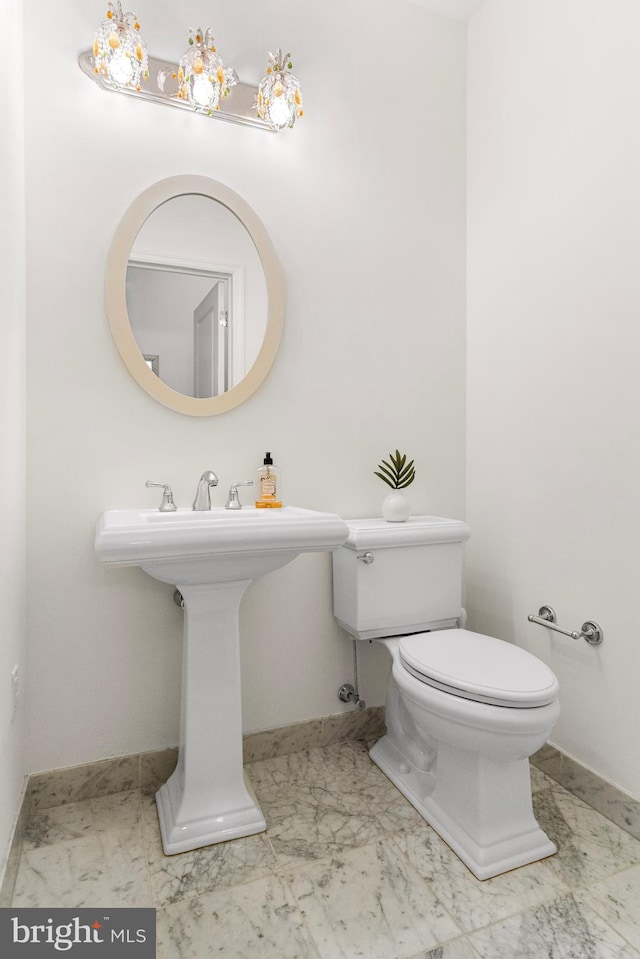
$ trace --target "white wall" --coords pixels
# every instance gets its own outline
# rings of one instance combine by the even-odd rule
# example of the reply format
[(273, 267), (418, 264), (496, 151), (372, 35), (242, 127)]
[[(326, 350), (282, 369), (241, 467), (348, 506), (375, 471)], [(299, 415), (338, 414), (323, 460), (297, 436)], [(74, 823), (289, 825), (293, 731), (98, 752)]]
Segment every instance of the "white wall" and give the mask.
[[(285, 43), (304, 88), (306, 114), (293, 131), (277, 136), (102, 92), (79, 71), (75, 57), (90, 45), (101, 5), (63, 0), (48, 22), (48, 68), (56, 80), (56, 95), (40, 107), (41, 80), (25, 74), (27, 147), (29, 484), (30, 769), (39, 770), (174, 744), (178, 737), (181, 614), (172, 601), (172, 590), (135, 570), (106, 570), (93, 557), (93, 528), (103, 508), (156, 504), (156, 491), (144, 489), (146, 478), (171, 482), (179, 504), (190, 504), (200, 472), (213, 468), (222, 479), (215, 503), (223, 504), (229, 483), (252, 474), (268, 448), (282, 469), (285, 501), (355, 517), (378, 514), (385, 490), (372, 473), (380, 459), (397, 446), (415, 457), (419, 476), (411, 491), (415, 511), (463, 515), (464, 439), (465, 27), (402, 0), (330, 0), (320, 6), (273, 0), (245, 5), (226, 0), (216, 5), (213, 25), (219, 50), (249, 83), (259, 81), (270, 49)], [(130, 379), (111, 341), (102, 303), (105, 257), (115, 228), (132, 199), (156, 180), (175, 174), (206, 174), (229, 185), (255, 209), (270, 234), (284, 269), (287, 287), (286, 329), (274, 369), (255, 397), (233, 412), (209, 419), (184, 417), (157, 404)], [(352, 676), (352, 645), (333, 622), (329, 556), (306, 556), (250, 587), (242, 606), (243, 702), (247, 732), (338, 712), (337, 687)], [(209, 3), (141, 2), (135, 5), (152, 54), (177, 57), (185, 46), (189, 25), (209, 26)], [(385, 650), (361, 647), (361, 693), (371, 704), (384, 702)], [(42, 17), (41, 3), (25, 0), (26, 20)]]
[[(0, 883), (6, 859), (6, 845), (21, 797), (24, 772), (23, 741), (23, 702), (12, 721), (11, 671), (18, 664), (22, 684), (26, 678), (25, 625), (25, 433), (24, 410), (25, 328), (24, 288), (25, 284), (23, 135), (22, 98), (20, 84), (15, 84), (10, 97), (3, 97), (0, 103), (0, 126), (3, 142), (0, 159), (0, 317), (2, 328), (2, 348), (0, 352), (0, 445), (2, 468), (2, 494), (0, 498), (0, 523), (2, 530), (2, 548), (0, 552), (0, 770)], [(15, 0), (2, 6), (5, 48), (3, 64), (7, 75), (23, 73), (21, 2)]]
[(463, 21), (469, 20), (486, 0), (411, 0), (409, 1), (421, 6), (426, 9), (439, 14)]
[[(562, 749), (640, 799), (638, 680), (640, 660), (636, 603), (640, 573), (640, 376), (640, 268), (640, 69), (639, 65), (640, 5), (633, 0), (489, 0), (469, 24), (468, 97), (469, 186), (468, 191), (468, 430), (467, 515), (473, 534), (468, 547), (467, 598), (471, 625), (510, 639), (547, 660), (561, 682), (562, 715), (551, 739)], [(588, 618), (604, 627), (604, 644), (598, 650), (526, 622), (543, 602), (556, 608), (560, 625), (576, 629)]]

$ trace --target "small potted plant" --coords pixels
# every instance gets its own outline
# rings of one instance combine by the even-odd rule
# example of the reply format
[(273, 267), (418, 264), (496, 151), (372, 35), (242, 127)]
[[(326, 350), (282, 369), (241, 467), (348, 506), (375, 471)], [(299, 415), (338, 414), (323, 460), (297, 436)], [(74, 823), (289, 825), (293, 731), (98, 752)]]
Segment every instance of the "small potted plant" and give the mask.
[(415, 479), (414, 459), (407, 463), (407, 456), (396, 450), (395, 454), (390, 452), (388, 461), (382, 460), (374, 474), (386, 483), (393, 490), (384, 498), (382, 506), (382, 514), (384, 519), (389, 522), (404, 522), (408, 519), (411, 512), (411, 505), (402, 490), (409, 486)]

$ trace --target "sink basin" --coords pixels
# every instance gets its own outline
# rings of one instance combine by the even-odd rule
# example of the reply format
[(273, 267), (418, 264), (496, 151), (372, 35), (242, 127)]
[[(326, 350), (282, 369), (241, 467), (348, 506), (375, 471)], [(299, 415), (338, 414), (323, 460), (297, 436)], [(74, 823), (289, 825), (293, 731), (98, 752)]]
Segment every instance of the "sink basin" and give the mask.
[(170, 513), (163, 513), (158, 510), (108, 510), (101, 515), (96, 530), (96, 552), (106, 564), (140, 566), (152, 577), (170, 583), (224, 582), (256, 578), (285, 564), (301, 552), (330, 550), (343, 543), (348, 531), (343, 521), (338, 516), (290, 506), (279, 509), (259, 509), (249, 506), (236, 511), (218, 508), (201, 512), (183, 509)]
[(109, 566), (138, 566), (155, 579), (177, 586), (185, 601), (181, 739), (177, 769), (156, 795), (164, 851), (168, 855), (260, 832), (266, 828), (265, 818), (245, 787), (242, 764), (241, 684), (239, 646), (239, 609), (241, 598), (253, 579), (284, 565), (303, 552), (331, 551), (344, 543), (349, 532), (346, 523), (337, 515), (288, 506), (276, 510), (245, 507), (240, 510), (213, 509), (209, 511), (107, 510), (98, 518), (94, 547), (99, 558)]

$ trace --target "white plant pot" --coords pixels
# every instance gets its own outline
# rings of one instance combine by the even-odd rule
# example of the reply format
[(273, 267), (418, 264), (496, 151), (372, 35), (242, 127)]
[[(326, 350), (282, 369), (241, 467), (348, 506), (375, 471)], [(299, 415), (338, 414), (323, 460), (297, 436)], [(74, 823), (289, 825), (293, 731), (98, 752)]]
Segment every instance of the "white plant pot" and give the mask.
[(394, 490), (387, 495), (383, 501), (382, 506), (382, 516), (388, 522), (406, 522), (411, 513), (411, 506), (409, 501), (405, 494), (400, 490)]

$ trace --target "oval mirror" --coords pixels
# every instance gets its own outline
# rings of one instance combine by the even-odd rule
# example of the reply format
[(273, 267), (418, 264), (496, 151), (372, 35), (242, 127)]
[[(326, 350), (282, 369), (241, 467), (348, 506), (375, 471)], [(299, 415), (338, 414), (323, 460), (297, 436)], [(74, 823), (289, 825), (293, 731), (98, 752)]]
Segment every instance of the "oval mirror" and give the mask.
[(180, 176), (163, 180), (142, 193), (129, 208), (117, 229), (108, 257), (106, 281), (106, 308), (111, 331), (122, 360), (137, 383), (163, 405), (187, 415), (208, 416), (231, 410), (252, 395), (265, 378), (275, 358), (282, 332), (284, 316), (284, 284), (281, 269), (266, 230), (254, 211), (231, 189), (206, 177)]

